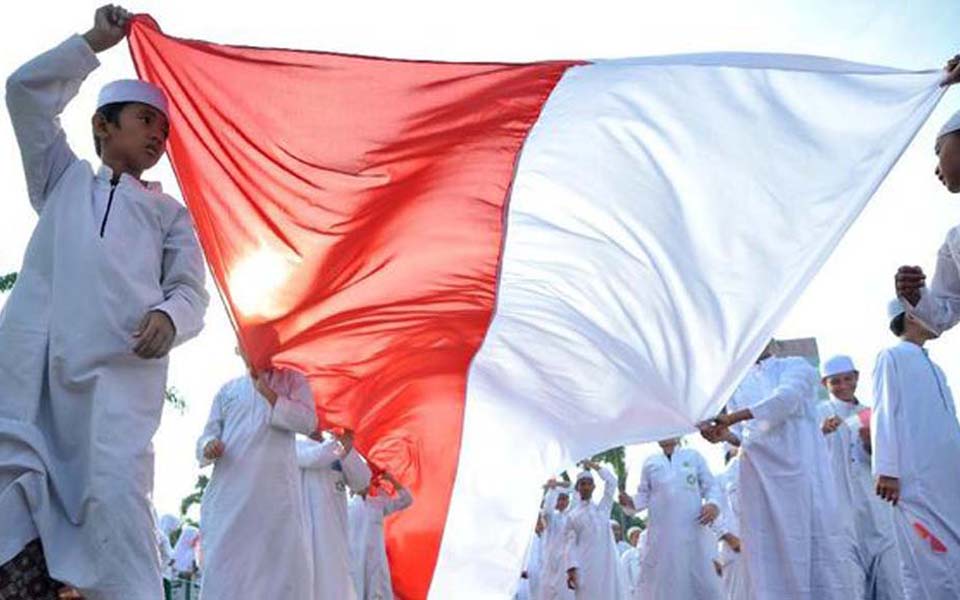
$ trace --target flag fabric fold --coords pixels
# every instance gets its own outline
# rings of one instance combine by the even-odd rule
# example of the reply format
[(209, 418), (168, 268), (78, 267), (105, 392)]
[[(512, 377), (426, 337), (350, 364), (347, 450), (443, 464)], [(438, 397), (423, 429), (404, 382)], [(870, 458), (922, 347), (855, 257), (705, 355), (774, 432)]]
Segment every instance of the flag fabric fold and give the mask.
[(314, 52), (226, 46), (167, 37), (148, 16), (136, 17), (128, 40), (139, 75), (165, 89), (171, 103), (170, 157), (213, 274), (247, 356), (258, 369), (270, 365), (296, 368), (308, 374), (324, 423), (356, 429), (358, 447), (377, 467), (387, 469), (412, 488), (417, 503), (388, 522), (388, 550), (397, 596), (404, 598), (506, 598), (513, 590), (533, 527), (543, 478), (575, 460), (604, 448), (683, 433), (719, 409), (794, 301), (845, 233), (940, 99), (937, 72), (910, 72), (804, 56), (726, 54), (522, 64), (470, 64), (381, 59)]

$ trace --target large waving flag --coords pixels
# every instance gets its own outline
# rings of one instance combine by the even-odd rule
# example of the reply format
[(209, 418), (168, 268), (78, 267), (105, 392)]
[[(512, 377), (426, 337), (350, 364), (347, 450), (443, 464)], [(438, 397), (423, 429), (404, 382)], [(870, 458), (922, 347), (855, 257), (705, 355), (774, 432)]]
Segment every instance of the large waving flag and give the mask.
[(358, 445), (374, 464), (391, 471), (412, 488), (417, 502), (387, 524), (395, 589), (401, 598), (506, 598), (515, 586), (536, 514), (542, 480), (575, 460), (605, 448), (683, 433), (718, 410), (790, 306), (853, 222), (940, 98), (937, 72), (909, 72), (811, 57), (741, 54), (697, 55), (607, 61), (522, 64), (465, 64), (380, 59), (315, 52), (226, 46), (167, 37), (149, 17), (138, 17), (129, 39), (138, 74), (166, 89), (171, 101), (170, 156), (214, 276), (247, 355), (258, 368), (272, 364), (298, 368), (309, 375), (324, 422), (356, 429)]

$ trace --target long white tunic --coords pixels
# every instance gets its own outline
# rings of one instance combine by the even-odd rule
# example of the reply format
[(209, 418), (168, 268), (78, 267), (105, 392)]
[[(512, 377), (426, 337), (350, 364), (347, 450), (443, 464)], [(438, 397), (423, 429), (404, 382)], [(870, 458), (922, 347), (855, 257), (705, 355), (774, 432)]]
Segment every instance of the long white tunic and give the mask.
[(541, 513), (545, 524), (542, 534), (541, 567), (540, 586), (535, 600), (570, 600), (574, 599), (574, 592), (567, 587), (566, 560), (566, 526), (567, 518), (574, 503), (571, 496), (571, 502), (563, 512), (556, 509), (556, 504), (559, 493), (556, 489), (551, 489), (546, 495)]
[[(867, 577), (867, 559), (862, 555), (856, 521), (856, 506), (863, 501), (856, 492), (852, 470), (852, 457), (853, 445), (857, 434), (848, 427), (841, 425), (834, 431), (824, 435), (837, 495), (838, 507), (845, 540), (843, 551), (849, 563), (853, 565), (853, 583), (856, 597), (864, 597)], [(858, 402), (844, 402), (832, 397), (817, 405), (818, 421), (822, 424), (827, 418), (836, 417), (846, 420), (865, 408)]]
[(907, 598), (928, 600), (960, 597), (960, 431), (954, 401), (943, 372), (929, 358), (925, 350), (909, 342), (903, 342), (879, 353), (874, 373), (875, 406), (872, 419), (873, 474), (900, 478), (900, 500), (894, 511), (898, 546), (903, 565), (903, 581)]
[[(199, 333), (207, 303), (202, 256), (185, 208), (154, 184), (145, 185), (125, 174), (114, 187), (108, 167), (95, 171), (71, 151), (57, 117), (99, 63), (81, 36), (75, 36), (21, 67), (7, 81), (6, 100), (21, 151), (31, 204), (39, 215), (16, 283), (0, 315), (0, 532), (0, 565), (16, 555), (30, 539), (41, 538), (51, 576), (78, 587), (88, 599), (156, 599), (162, 587), (149, 499), (153, 482), (152, 438), (160, 422), (168, 359), (143, 360), (134, 355), (132, 334), (150, 309), (162, 310), (172, 318), (179, 343)], [(110, 195), (114, 196), (108, 219), (106, 209)]]
[(400, 490), (396, 497), (355, 495), (350, 501), (348, 507), (349, 541), (351, 552), (351, 564), (355, 590), (360, 600), (390, 600), (394, 598), (384, 536), (384, 517), (407, 508), (414, 502), (410, 492), (405, 488)]
[(893, 507), (875, 494), (875, 484), (871, 470), (871, 456), (860, 438), (860, 417), (847, 418), (844, 426), (851, 431), (851, 462), (850, 467), (855, 501), (854, 512), (860, 550), (866, 573), (864, 597), (868, 600), (901, 600), (904, 596), (899, 553), (897, 549)]
[(313, 575), (309, 594), (303, 597), (309, 600), (356, 600), (358, 596), (351, 574), (351, 567), (346, 490), (348, 486), (356, 492), (369, 486), (371, 472), (362, 459), (355, 451), (341, 457), (342, 447), (336, 440), (318, 442), (308, 438), (296, 440), (297, 465), (300, 469), (303, 511), (307, 518), (307, 529), (309, 544), (308, 555), (313, 563)]
[(717, 477), (717, 483), (723, 495), (724, 506), (720, 521), (716, 527), (719, 537), (729, 532), (741, 540), (741, 552), (735, 552), (723, 539), (719, 543), (718, 559), (722, 568), (723, 599), (728, 600), (753, 600), (746, 569), (746, 564), (742, 557), (742, 548), (744, 541), (741, 536), (740, 527), (741, 513), (739, 495), (739, 457), (735, 457), (727, 466), (724, 472)]
[(202, 467), (211, 462), (203, 456), (203, 449), (211, 439), (220, 439), (225, 446), (224, 455), (215, 460), (213, 472), (201, 502), (202, 548), (204, 563), (202, 594), (205, 600), (226, 600), (240, 598), (305, 598), (310, 580), (310, 571), (305, 520), (302, 509), (299, 471), (297, 467), (294, 432), (311, 433), (316, 429), (317, 421), (312, 394), (304, 376), (288, 369), (263, 373), (270, 388), (279, 395), (273, 407), (256, 390), (252, 379), (247, 375), (223, 385), (214, 400), (204, 432), (197, 444), (197, 456)]
[(514, 600), (535, 600), (539, 597), (540, 591), (540, 579), (542, 563), (542, 539), (540, 535), (534, 534), (529, 545), (524, 562), (524, 570), (527, 577), (521, 577), (516, 593), (514, 595)]
[(640, 600), (643, 598), (642, 593), (642, 581), (643, 583), (641, 564), (645, 560), (647, 545), (647, 530), (644, 530), (641, 534), (636, 547), (632, 547), (621, 555), (620, 562), (626, 588), (624, 597), (628, 600)]
[(712, 474), (701, 454), (690, 448), (676, 447), (671, 458), (662, 453), (650, 456), (644, 463), (641, 473), (641, 480), (633, 502), (637, 511), (648, 509), (648, 551), (641, 567), (643, 573), (642, 596), (650, 600), (664, 600), (678, 598), (693, 600), (714, 600), (720, 598), (720, 582), (716, 575), (712, 562), (716, 546), (716, 537), (709, 527), (700, 526), (698, 520), (703, 503), (713, 503), (719, 510), (724, 505)]
[(605, 485), (600, 503), (586, 502), (579, 502), (571, 509), (566, 524), (567, 552), (566, 569), (576, 568), (579, 583), (574, 595), (577, 600), (620, 600), (625, 594), (624, 586), (620, 576), (619, 559), (610, 525), (610, 517), (615, 495), (617, 491), (617, 479), (606, 467), (599, 469), (599, 475)]
[(853, 597), (851, 568), (843, 553), (845, 541), (843, 529), (836, 526), (839, 520), (835, 486), (826, 447), (817, 418), (815, 390), (818, 378), (816, 371), (802, 358), (773, 358), (762, 361), (750, 370), (729, 403), (730, 412), (749, 407), (755, 418), (742, 423), (737, 429), (742, 441), (739, 471), (740, 525), (743, 542), (743, 557), (752, 589), (757, 598), (843, 600)]

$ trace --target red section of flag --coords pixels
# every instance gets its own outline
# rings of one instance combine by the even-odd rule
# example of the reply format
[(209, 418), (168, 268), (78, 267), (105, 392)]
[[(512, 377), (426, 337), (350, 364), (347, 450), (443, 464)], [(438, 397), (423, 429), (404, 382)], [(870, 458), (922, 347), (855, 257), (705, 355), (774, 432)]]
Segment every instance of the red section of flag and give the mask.
[(414, 492), (415, 505), (390, 521), (388, 549), (400, 597), (424, 598), (434, 569), (458, 460), (467, 370), (485, 335), (493, 310), (507, 195), (519, 151), (546, 98), (570, 63), (518, 65), (398, 61), (298, 51), (223, 46), (166, 37), (148, 16), (135, 18), (128, 41), (139, 75), (165, 89), (171, 101), (170, 157), (207, 258), (246, 355), (257, 369), (271, 364), (298, 368), (310, 376), (322, 422), (356, 429), (358, 447), (377, 465), (393, 473)]
[(924, 540), (929, 542), (934, 553), (947, 553), (947, 547), (920, 522), (914, 522), (913, 526), (918, 535)]

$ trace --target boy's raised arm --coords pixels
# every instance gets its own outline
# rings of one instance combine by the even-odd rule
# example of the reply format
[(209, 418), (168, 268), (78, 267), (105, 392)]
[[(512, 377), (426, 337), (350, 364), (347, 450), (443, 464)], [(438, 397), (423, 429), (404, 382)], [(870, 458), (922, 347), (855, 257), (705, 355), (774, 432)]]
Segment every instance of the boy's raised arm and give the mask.
[(110, 47), (123, 39), (130, 14), (118, 7), (107, 6), (96, 10), (94, 27), (83, 36), (74, 35), (61, 44), (26, 63), (14, 72), (6, 81), (6, 102), (23, 160), (30, 203), (38, 213), (42, 211), (48, 196), (64, 173), (77, 159), (67, 142), (58, 116), (76, 94), (86, 76), (100, 65), (94, 53)]

